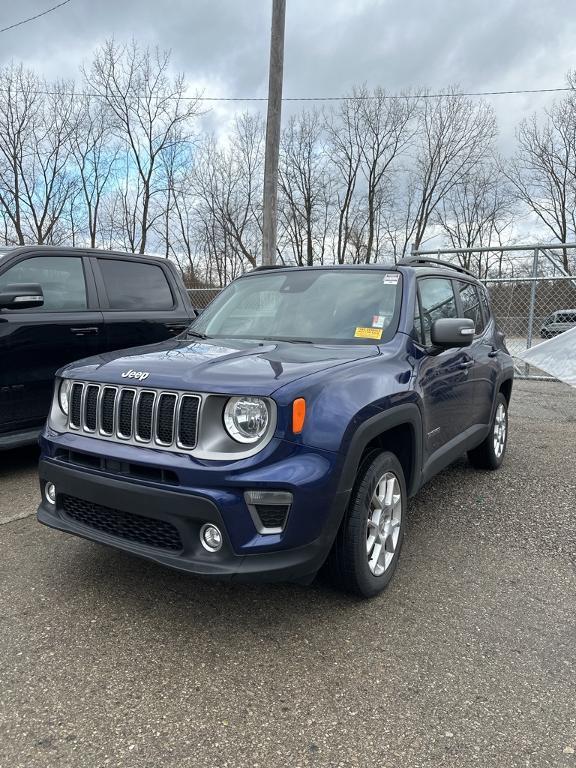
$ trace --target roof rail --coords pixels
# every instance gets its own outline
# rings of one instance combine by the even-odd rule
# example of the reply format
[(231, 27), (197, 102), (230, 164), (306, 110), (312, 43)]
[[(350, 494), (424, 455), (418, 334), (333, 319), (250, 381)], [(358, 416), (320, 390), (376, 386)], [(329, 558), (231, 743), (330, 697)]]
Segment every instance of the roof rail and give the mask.
[(294, 265), (276, 264), (272, 264), (268, 265), (260, 265), (250, 270), (251, 272), (271, 270), (278, 269), (282, 269), (291, 267)]
[(476, 279), (478, 278), (470, 271), (454, 263), (443, 260), (424, 257), (406, 257), (397, 262), (398, 265), (407, 266), (429, 265), (446, 267), (468, 275)]

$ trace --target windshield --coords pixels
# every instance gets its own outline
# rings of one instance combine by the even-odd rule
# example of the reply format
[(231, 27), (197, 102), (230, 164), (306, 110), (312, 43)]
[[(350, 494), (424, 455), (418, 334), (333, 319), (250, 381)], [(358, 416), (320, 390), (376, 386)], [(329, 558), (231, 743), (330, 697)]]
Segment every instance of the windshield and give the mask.
[(191, 326), (189, 333), (215, 338), (265, 339), (310, 342), (341, 343), (376, 342), (387, 341), (395, 333), (400, 304), (401, 278), (399, 273), (385, 270), (336, 268), (331, 270), (296, 270), (289, 272), (256, 274), (236, 281), (223, 291)]

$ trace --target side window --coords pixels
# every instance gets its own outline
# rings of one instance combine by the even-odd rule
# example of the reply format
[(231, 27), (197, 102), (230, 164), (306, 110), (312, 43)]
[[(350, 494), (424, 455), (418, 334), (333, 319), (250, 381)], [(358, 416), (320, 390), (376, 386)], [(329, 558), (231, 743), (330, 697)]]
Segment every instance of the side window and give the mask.
[(475, 326), (475, 334), (478, 335), (484, 330), (484, 322), (480, 305), (479, 293), (476, 286), (470, 283), (462, 282), (458, 282), (458, 289), (462, 306), (463, 316), (473, 321)]
[(10, 284), (35, 283), (42, 287), (44, 298), (44, 304), (33, 311), (50, 311), (54, 312), (83, 310), (87, 308), (87, 298), (86, 285), (82, 261), (81, 257), (71, 256), (39, 256), (26, 259), (16, 264), (0, 276), (0, 291)]
[(119, 310), (168, 310), (173, 308), (174, 302), (171, 290), (165, 274), (162, 268), (156, 265), (133, 261), (100, 258), (99, 263), (110, 305), (110, 309)]
[(419, 288), (422, 336), (424, 345), (431, 345), (430, 334), (431, 326), (435, 320), (443, 318), (454, 318), (458, 316), (453, 288), (451, 280), (442, 278), (424, 278), (419, 281)]
[(480, 299), (483, 310), (484, 318), (484, 325), (487, 326), (490, 320), (491, 316), (490, 304), (488, 298), (486, 289), (479, 289)]

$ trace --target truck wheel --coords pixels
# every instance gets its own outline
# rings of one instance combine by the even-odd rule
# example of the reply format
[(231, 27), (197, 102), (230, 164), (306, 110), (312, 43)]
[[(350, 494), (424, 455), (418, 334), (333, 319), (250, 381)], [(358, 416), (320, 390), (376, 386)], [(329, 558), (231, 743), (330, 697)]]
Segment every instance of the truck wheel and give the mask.
[(401, 465), (395, 455), (389, 452), (370, 454), (361, 464), (346, 514), (339, 531), (328, 561), (329, 572), (334, 583), (343, 590), (367, 598), (377, 595), (388, 585), (395, 571), (404, 536), (406, 511), (406, 485)]
[(502, 392), (497, 395), (495, 415), (488, 435), (484, 441), (477, 447), (468, 452), (468, 458), (470, 462), (475, 468), (492, 470), (498, 469), (502, 463), (506, 450), (508, 430), (508, 403)]

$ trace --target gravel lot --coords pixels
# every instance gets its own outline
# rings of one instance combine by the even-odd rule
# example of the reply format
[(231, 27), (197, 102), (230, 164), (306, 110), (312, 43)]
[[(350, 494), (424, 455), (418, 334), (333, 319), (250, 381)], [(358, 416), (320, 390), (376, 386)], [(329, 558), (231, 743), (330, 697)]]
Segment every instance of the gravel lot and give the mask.
[(372, 602), (360, 602), (338, 594), (321, 581), (310, 588), (287, 586), (233, 586), (199, 581), (39, 526), (32, 515), (37, 495), (33, 451), (0, 455), (0, 766), (4, 768), (172, 766), (291, 768), (299, 766), (464, 766), (499, 767), (576, 766), (576, 393), (559, 384), (516, 382), (513, 402), (509, 451), (505, 466), (496, 474), (473, 471), (463, 460), (434, 480), (413, 499), (407, 539), (397, 576), (387, 592)]

